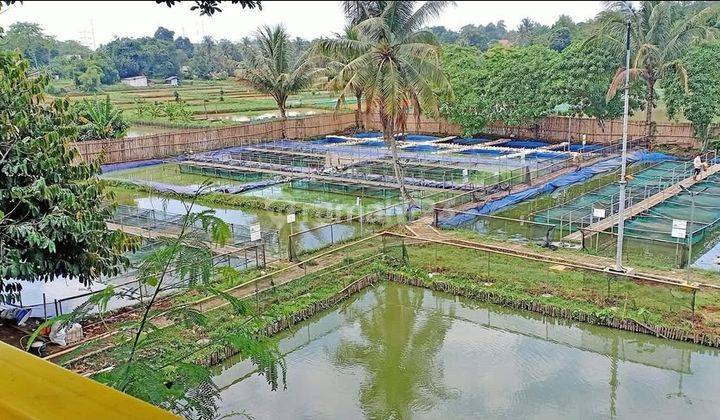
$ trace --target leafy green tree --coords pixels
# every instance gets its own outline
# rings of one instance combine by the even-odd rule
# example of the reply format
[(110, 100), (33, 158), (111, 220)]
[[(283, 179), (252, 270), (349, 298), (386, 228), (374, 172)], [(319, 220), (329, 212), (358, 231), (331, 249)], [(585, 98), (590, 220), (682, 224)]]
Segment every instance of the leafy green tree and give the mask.
[(379, 0), (367, 1), (349, 0), (351, 1), (342, 1), (342, 5), (345, 16), (351, 26), (356, 25), (361, 22), (372, 17), (379, 17), (389, 1)]
[(483, 50), (487, 49), (491, 41), (487, 35), (485, 34), (484, 27), (480, 26), (476, 26), (471, 24), (472, 25), (466, 25), (461, 28), (458, 39), (462, 44), (473, 46)]
[(0, 122), (0, 189), (0, 281), (3, 295), (12, 290), (12, 280), (50, 281), (58, 277), (80, 280), (84, 285), (104, 274), (118, 274), (128, 262), (122, 255), (128, 244), (123, 234), (107, 230), (105, 222), (113, 212), (105, 203), (102, 182), (95, 176), (99, 171), (99, 164), (77, 162), (78, 153), (68, 144), (76, 138), (77, 131), (67, 100), (49, 101), (43, 94), (48, 85), (48, 77), (29, 77), (28, 65), (17, 53), (0, 52)]
[(523, 18), (516, 31), (514, 31), (513, 41), (515, 45), (522, 46), (527, 46), (540, 43), (539, 39), (549, 32), (549, 28), (536, 22), (535, 22), (528, 18)]
[[(717, 7), (713, 5), (696, 12), (683, 9), (678, 3), (668, 2), (642, 1), (636, 6), (629, 2), (611, 2), (598, 18), (598, 23), (593, 39), (602, 42), (607, 47), (616, 52), (618, 58), (622, 57), (625, 49), (624, 41), (627, 21), (631, 22), (631, 47), (633, 55), (631, 62), (630, 77), (643, 80), (646, 85), (645, 107), (648, 130), (652, 130), (651, 126), (652, 114), (655, 103), (657, 82), (669, 75), (680, 77), (683, 84), (687, 84), (687, 71), (680, 59), (686, 49), (702, 40), (713, 37), (717, 32), (717, 28), (713, 27), (713, 17), (717, 15)], [(622, 67), (617, 72), (607, 92), (607, 100), (613, 98), (624, 82), (625, 72)]]
[[(599, 45), (579, 41), (573, 43), (562, 51), (551, 72), (554, 93), (557, 97), (556, 103), (570, 105), (570, 113), (574, 115), (595, 117), (603, 120), (617, 118), (623, 115), (623, 101), (619, 95), (607, 102), (606, 97), (607, 87), (613, 79), (613, 75), (617, 65), (617, 60), (613, 52), (606, 49)], [(635, 83), (631, 87), (631, 109), (635, 109), (639, 106), (643, 88)]]
[(73, 105), (73, 111), (76, 113), (79, 130), (78, 135), (78, 141), (100, 140), (104, 139), (121, 138), (125, 136), (128, 127), (128, 123), (124, 121), (121, 110), (113, 106), (108, 95), (104, 100), (90, 99), (86, 99)]
[(213, 63), (215, 47), (215, 43), (211, 37), (205, 37), (200, 45), (195, 48), (194, 53), (188, 64), (190, 72), (194, 78), (205, 79), (209, 79), (214, 70)]
[(192, 58), (194, 51), (194, 46), (190, 40), (186, 37), (177, 37), (174, 42), (176, 49), (180, 50), (184, 52), (188, 58)]
[(155, 32), (153, 36), (156, 39), (163, 41), (173, 42), (174, 40), (174, 31), (172, 31), (164, 27), (160, 26)]
[(534, 45), (526, 48), (497, 46), (492, 48), (484, 55), (479, 77), (482, 82), (479, 87), (478, 97), (484, 106), (483, 112), (486, 121), (500, 121), (508, 125), (519, 125), (536, 122), (541, 118), (550, 114), (557, 104), (553, 87), (553, 69), (559, 58), (558, 53), (540, 45)]
[(466, 47), (455, 45), (444, 45), (442, 51), (442, 69), (450, 83), (454, 96), (443, 95), (440, 109), (443, 116), (449, 121), (460, 125), (466, 135), (472, 135), (481, 131), (487, 124), (486, 115), (484, 111), (485, 107), (481, 100), (478, 87), (484, 82), (481, 77), (481, 53), (476, 47)]
[[(364, 86), (360, 84), (358, 80), (338, 80), (334, 76), (352, 61), (359, 57), (352, 51), (335, 51), (330, 54), (325, 54), (328, 61), (325, 66), (327, 73), (332, 80), (330, 87), (335, 90), (342, 92), (337, 103), (338, 107), (345, 102), (346, 97), (344, 92), (345, 88), (349, 86), (356, 100), (355, 121), (356, 127), (362, 127), (362, 103), (364, 90)], [(352, 27), (346, 27), (344, 34), (336, 36), (337, 38), (358, 41), (358, 32)], [(324, 54), (320, 48), (319, 53)]]
[(127, 38), (120, 38), (112, 41), (101, 48), (100, 52), (111, 61), (121, 78), (143, 75), (154, 77), (167, 77), (178, 74), (180, 66), (177, 50), (173, 42), (147, 37), (135, 39)]
[(58, 54), (57, 47), (57, 41), (53, 38), (45, 35), (40, 25), (36, 23), (18, 22), (11, 25), (0, 41), (0, 46), (7, 50), (18, 50), (31, 64), (33, 68), (40, 68), (49, 65), (52, 58)]
[(77, 85), (82, 91), (89, 92), (96, 92), (100, 89), (101, 81), (101, 71), (99, 67), (93, 64), (89, 64), (83, 73), (78, 76), (78, 81)]
[(449, 30), (443, 26), (434, 26), (427, 29), (433, 33), (441, 44), (454, 43), (458, 40), (459, 34), (453, 30)]
[(681, 59), (683, 67), (687, 70), (688, 83), (687, 88), (680, 82), (681, 78), (675, 77), (669, 77), (663, 83), (664, 89), (664, 98), (666, 102), (669, 115), (674, 118), (681, 113), (692, 122), (695, 133), (702, 141), (704, 149), (708, 147), (709, 135), (712, 121), (720, 115), (720, 70), (717, 65), (720, 61), (720, 42), (715, 41), (702, 43), (691, 47)]
[[(257, 46), (249, 50), (247, 57), (237, 75), (240, 80), (256, 90), (269, 95), (275, 100), (280, 112), (280, 117), (284, 122), (287, 118), (286, 114), (287, 100), (289, 96), (311, 86), (314, 81), (315, 72), (313, 62), (308, 53), (295, 57), (291, 56), (288, 34), (283, 26), (269, 27), (265, 26), (257, 31)], [(285, 135), (283, 127), (283, 136)]]
[(438, 93), (451, 91), (451, 87), (440, 66), (440, 47), (432, 33), (422, 29), (428, 20), (438, 16), (449, 3), (445, 2), (406, 2), (388, 2), (380, 16), (368, 18), (357, 25), (358, 40), (340, 39), (320, 40), (318, 49), (330, 54), (352, 54), (358, 57), (341, 69), (335, 79), (340, 83), (346, 81), (344, 92), (351, 95), (355, 84), (364, 86), (368, 105), (378, 112), (383, 129), (383, 137), (391, 152), (394, 170), (401, 194), (409, 201), (414, 201), (405, 188), (404, 176), (399, 160), (395, 135), (404, 130), (410, 110), (419, 118), (420, 112), (424, 110), (435, 114), (439, 113)]

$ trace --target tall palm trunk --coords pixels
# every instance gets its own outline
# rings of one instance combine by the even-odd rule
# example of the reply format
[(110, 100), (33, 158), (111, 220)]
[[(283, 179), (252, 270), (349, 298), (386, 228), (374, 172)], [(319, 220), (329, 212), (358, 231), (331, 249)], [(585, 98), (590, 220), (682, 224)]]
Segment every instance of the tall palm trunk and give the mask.
[(647, 133), (648, 138), (653, 135), (652, 120), (653, 105), (654, 91), (654, 87), (656, 80), (653, 76), (646, 79), (647, 86), (646, 101), (646, 112), (645, 121)]
[(399, 158), (397, 148), (397, 143), (394, 134), (394, 125), (391, 119), (381, 115), (381, 120), (383, 128), (383, 139), (390, 149), (394, 172), (397, 181), (401, 196), (410, 203), (414, 203), (414, 200), (405, 187), (405, 179), (404, 174), (399, 162)]
[(356, 102), (355, 119), (355, 124), (358, 129), (363, 130), (364, 128), (364, 124), (362, 118), (362, 94), (363, 94), (361, 90), (356, 90), (355, 93), (357, 104)]
[(281, 130), (281, 135), (284, 140), (286, 137), (286, 132), (287, 118), (285, 106), (285, 103), (278, 102), (279, 112), (280, 110)]

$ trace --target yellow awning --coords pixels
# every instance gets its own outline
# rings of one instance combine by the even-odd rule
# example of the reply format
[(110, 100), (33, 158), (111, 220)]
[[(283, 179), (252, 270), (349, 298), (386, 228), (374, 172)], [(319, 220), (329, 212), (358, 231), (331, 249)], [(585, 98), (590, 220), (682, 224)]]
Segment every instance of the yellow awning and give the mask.
[(179, 417), (155, 406), (72, 372), (0, 341), (0, 419), (175, 419)]

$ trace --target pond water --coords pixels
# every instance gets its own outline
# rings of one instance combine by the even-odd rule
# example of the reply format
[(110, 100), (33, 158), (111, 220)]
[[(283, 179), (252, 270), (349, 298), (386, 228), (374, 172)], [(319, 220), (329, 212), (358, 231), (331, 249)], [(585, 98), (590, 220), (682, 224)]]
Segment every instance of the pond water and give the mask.
[(620, 331), (548, 318), (539, 315), (475, 302), (415, 287), (388, 283), (364, 290), (335, 309), (319, 315), (276, 336), (287, 365), (287, 384), (272, 392), (264, 377), (255, 372), (248, 362), (232, 358), (217, 369), (214, 379), (221, 392), (220, 415), (238, 411), (258, 419), (301, 418), (315, 419), (386, 418), (549, 418), (717, 418), (720, 411), (720, 362), (718, 350)]
[[(287, 257), (288, 238), (292, 231), (296, 233), (320, 226), (325, 226), (328, 222), (307, 217), (299, 214), (291, 227), (287, 222), (286, 215), (259, 209), (248, 209), (213, 207), (208, 207), (197, 204), (192, 208), (195, 212), (214, 210), (216, 216), (228, 223), (247, 226), (258, 223), (263, 231), (279, 231), (279, 249), (282, 256)], [(312, 250), (329, 244), (333, 242), (351, 238), (360, 233), (359, 223), (349, 222), (334, 224), (332, 230), (324, 228), (309, 232), (300, 236), (298, 245), (301, 250)], [(134, 198), (134, 204), (141, 209), (153, 209), (178, 214), (185, 214), (185, 206), (182, 200), (164, 198), (150, 195)]]
[[(283, 183), (249, 191), (242, 193), (244, 195), (286, 201), (296, 203), (303, 203), (332, 209), (345, 211), (350, 210), (357, 212), (357, 198), (355, 195), (321, 191), (309, 190), (301, 188), (293, 188), (290, 183)], [(400, 198), (390, 199), (367, 197), (361, 197), (360, 205), (366, 212), (381, 209), (401, 202)]]
[[(192, 118), (196, 120), (204, 120), (208, 119), (214, 121), (223, 120), (237, 122), (247, 122), (255, 120), (272, 119), (280, 117), (280, 112), (275, 110), (262, 110), (260, 111), (246, 111), (234, 113), (226, 113), (208, 114), (207, 116), (203, 113), (197, 114)], [(287, 110), (286, 115), (289, 117), (309, 116), (328, 112), (327, 110), (311, 108), (291, 108)]]
[(139, 125), (132, 125), (128, 127), (126, 133), (126, 137), (135, 137), (153, 134), (172, 132), (178, 131), (178, 129), (169, 128), (157, 126)]

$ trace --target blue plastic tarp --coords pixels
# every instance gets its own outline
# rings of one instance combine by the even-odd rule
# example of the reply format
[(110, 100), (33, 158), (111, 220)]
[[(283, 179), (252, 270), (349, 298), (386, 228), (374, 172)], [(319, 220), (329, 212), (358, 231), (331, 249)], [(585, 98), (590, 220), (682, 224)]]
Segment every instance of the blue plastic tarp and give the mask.
[(506, 147), (518, 148), (531, 149), (548, 146), (551, 144), (545, 141), (533, 140), (511, 140), (497, 145), (497, 146)]
[[(603, 161), (556, 178), (546, 184), (529, 188), (489, 202), (470, 210), (465, 213), (456, 215), (440, 222), (442, 226), (458, 227), (471, 221), (478, 215), (484, 215), (493, 213), (499, 210), (542, 195), (550, 193), (558, 189), (586, 181), (596, 175), (615, 170), (621, 166), (621, 158), (617, 157)], [(628, 163), (651, 162), (658, 162), (668, 160), (675, 160), (675, 157), (656, 152), (638, 151), (629, 154), (627, 159)]]
[(101, 168), (102, 173), (107, 173), (115, 171), (131, 169), (149, 166), (157, 165), (163, 163), (163, 160), (157, 159), (152, 159), (148, 160), (136, 161), (130, 162), (126, 162), (110, 164), (102, 165)]

